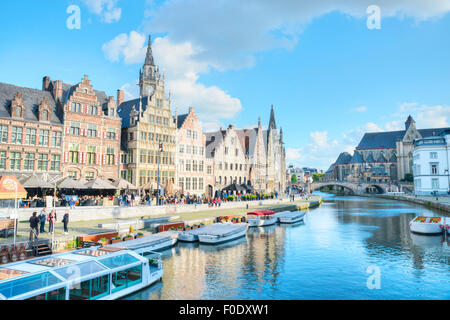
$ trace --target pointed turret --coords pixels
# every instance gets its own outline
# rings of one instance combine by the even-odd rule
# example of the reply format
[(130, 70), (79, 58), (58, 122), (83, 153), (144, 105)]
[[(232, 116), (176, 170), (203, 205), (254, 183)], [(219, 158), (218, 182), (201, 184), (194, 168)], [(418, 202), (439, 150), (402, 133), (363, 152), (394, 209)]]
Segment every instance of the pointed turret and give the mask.
[(149, 35), (149, 38), (147, 52), (145, 61), (145, 65), (155, 66), (152, 52), (151, 41), (151, 35)]
[(407, 131), (412, 123), (413, 124), (415, 125), (415, 122), (411, 115), (409, 115), (405, 123), (405, 130)]
[(269, 126), (269, 130), (272, 129), (276, 129), (276, 125), (275, 118), (274, 108), (272, 104), (271, 111)]

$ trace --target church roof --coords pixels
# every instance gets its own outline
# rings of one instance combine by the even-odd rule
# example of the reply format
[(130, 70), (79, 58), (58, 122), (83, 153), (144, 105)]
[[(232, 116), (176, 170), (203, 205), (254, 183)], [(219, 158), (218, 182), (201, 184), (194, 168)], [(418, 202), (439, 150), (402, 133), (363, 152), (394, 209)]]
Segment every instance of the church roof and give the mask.
[(276, 129), (275, 115), (273, 106), (272, 104), (271, 111), (269, 125), (269, 129)]
[(355, 151), (353, 156), (351, 160), (351, 163), (363, 163), (364, 161), (359, 152)]
[(338, 157), (335, 163), (335, 165), (348, 164), (352, 160), (352, 156), (347, 152), (342, 152)]
[(377, 161), (377, 162), (381, 163), (388, 162), (387, 159), (383, 153), (380, 153), (380, 155)]
[(151, 41), (151, 34), (149, 37), (147, 50), (145, 62), (145, 65), (148, 65), (155, 66), (154, 60), (152, 52)]
[(385, 168), (381, 166), (375, 166), (369, 170), (372, 174), (372, 176), (379, 176), (377, 177), (384, 176), (388, 176), (388, 174)]
[(376, 162), (374, 158), (372, 153), (370, 153), (366, 160), (366, 162), (371, 163), (372, 163)]
[[(370, 133), (366, 133), (363, 137), (356, 149), (358, 150), (377, 149), (396, 149), (396, 141), (401, 141), (404, 137), (406, 130), (401, 131), (379, 132)], [(442, 131), (450, 128), (434, 128), (430, 129), (417, 129), (423, 138), (428, 137), (435, 135), (435, 136), (439, 135)]]
[(50, 123), (62, 124), (62, 115), (59, 114), (56, 102), (50, 92), (36, 89), (26, 88), (4, 83), (0, 83), (0, 117), (5, 118), (11, 118), (10, 107), (12, 101), (19, 91), (21, 92), (25, 105), (24, 116), (24, 120), (39, 121), (38, 114), (38, 107), (45, 98), (47, 98), (50, 114)]
[(395, 154), (393, 153), (390, 158), (389, 161), (390, 162), (397, 162), (397, 158)]

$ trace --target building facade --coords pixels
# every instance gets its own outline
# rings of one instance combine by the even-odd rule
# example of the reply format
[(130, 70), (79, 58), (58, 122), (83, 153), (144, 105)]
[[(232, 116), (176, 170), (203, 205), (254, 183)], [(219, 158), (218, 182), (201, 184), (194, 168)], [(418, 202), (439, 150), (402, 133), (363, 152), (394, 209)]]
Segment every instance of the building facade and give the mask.
[(449, 194), (450, 188), (449, 161), (450, 130), (445, 130), (440, 135), (426, 138), (418, 139), (414, 141), (413, 158), (414, 186), (415, 194), (420, 195)]
[(57, 101), (50, 92), (46, 91), (21, 87), (0, 82), (0, 175), (13, 175), (19, 177), (36, 173), (41, 174), (45, 180), (53, 180), (61, 176), (62, 145), (63, 127), (63, 115)]
[[(177, 171), (176, 160), (177, 146), (176, 142), (177, 134), (177, 124), (171, 112), (171, 99), (166, 97), (164, 76), (160, 74), (159, 69), (154, 63), (151, 46), (151, 38), (149, 41), (146, 58), (143, 68), (140, 72), (140, 87), (141, 97), (130, 101), (120, 101), (117, 111), (122, 120), (122, 149), (128, 155), (122, 158), (127, 162), (121, 164), (122, 169), (121, 176), (138, 187), (148, 187), (145, 189), (154, 189), (159, 176), (160, 185), (164, 187), (170, 182), (175, 184), (178, 180), (176, 175)], [(123, 94), (119, 90), (119, 94), (123, 99)]]
[(177, 116), (177, 123), (178, 133), (177, 137), (178, 141), (178, 153), (177, 157), (178, 169), (178, 185), (180, 193), (187, 195), (201, 195), (206, 194), (207, 185), (206, 184), (206, 157), (205, 153), (206, 139), (205, 134), (203, 133), (201, 125), (195, 113), (193, 108), (189, 108), (189, 113)]
[(114, 181), (119, 178), (119, 169), (118, 171), (120, 148), (121, 120), (116, 111), (116, 102), (113, 97), (107, 97), (104, 91), (95, 91), (87, 75), (76, 85), (65, 84), (61, 81), (51, 81), (49, 77), (44, 77), (43, 84), (43, 89), (52, 93), (55, 99), (61, 103), (63, 112), (64, 126), (62, 137), (62, 148), (63, 162), (62, 171), (63, 177), (70, 177), (77, 180), (81, 179), (89, 181), (97, 178)]

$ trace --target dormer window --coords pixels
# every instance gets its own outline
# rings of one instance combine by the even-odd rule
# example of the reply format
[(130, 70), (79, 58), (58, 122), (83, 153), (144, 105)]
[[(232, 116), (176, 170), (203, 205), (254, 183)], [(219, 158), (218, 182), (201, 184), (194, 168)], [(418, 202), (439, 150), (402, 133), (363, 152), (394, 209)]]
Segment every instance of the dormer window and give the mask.
[(16, 108), (15, 106), (13, 113), (13, 117), (22, 117), (22, 107), (18, 106)]
[(109, 110), (108, 115), (112, 117), (115, 115), (115, 111), (114, 108), (109, 108)]
[(14, 98), (11, 103), (11, 116), (14, 117), (20, 118), (24, 118), (24, 107), (25, 107), (23, 98), (21, 92), (18, 92), (16, 96)]
[(48, 121), (48, 111), (44, 110), (42, 113), (42, 117), (41, 120)]

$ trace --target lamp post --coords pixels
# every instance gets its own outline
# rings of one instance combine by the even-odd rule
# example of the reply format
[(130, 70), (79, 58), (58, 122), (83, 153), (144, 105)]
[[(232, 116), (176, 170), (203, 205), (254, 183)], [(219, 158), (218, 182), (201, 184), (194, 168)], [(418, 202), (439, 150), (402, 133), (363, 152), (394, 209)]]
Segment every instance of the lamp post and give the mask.
[(157, 176), (157, 204), (159, 207), (160, 203), (160, 162), (161, 152), (163, 152), (163, 144), (161, 143), (159, 143), (158, 154), (158, 158), (157, 165), (158, 163)]

